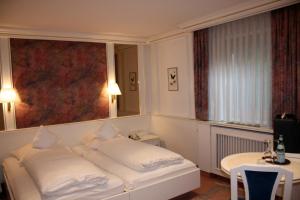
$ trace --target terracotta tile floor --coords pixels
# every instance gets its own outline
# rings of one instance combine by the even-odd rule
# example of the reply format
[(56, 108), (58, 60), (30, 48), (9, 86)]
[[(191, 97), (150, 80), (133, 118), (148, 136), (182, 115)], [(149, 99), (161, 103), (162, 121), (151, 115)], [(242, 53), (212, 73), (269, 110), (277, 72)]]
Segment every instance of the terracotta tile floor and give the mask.
[[(230, 198), (230, 184), (229, 179), (228, 179), (214, 175), (205, 173), (206, 172), (201, 172), (201, 187), (193, 191), (180, 196), (172, 199), (173, 200), (229, 200)], [(239, 196), (244, 196), (243, 192), (244, 193), (242, 189), (239, 189)]]

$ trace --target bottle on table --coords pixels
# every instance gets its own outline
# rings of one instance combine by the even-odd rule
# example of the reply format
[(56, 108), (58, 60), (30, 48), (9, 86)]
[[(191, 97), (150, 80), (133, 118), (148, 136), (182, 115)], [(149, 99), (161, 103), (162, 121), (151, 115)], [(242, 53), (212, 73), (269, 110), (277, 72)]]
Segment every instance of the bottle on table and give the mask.
[(277, 149), (276, 147), (277, 161), (279, 163), (284, 163), (285, 161), (285, 147), (283, 141), (283, 135), (280, 135), (278, 140)]

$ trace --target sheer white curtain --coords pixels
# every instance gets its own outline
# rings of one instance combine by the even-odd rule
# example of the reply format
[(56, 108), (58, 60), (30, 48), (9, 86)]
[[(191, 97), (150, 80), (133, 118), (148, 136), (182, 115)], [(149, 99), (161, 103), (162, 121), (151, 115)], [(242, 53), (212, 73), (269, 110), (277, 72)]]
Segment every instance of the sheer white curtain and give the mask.
[(209, 33), (209, 120), (232, 122), (254, 125), (271, 126), (271, 26), (270, 13), (266, 13), (255, 16), (224, 24), (210, 28)]

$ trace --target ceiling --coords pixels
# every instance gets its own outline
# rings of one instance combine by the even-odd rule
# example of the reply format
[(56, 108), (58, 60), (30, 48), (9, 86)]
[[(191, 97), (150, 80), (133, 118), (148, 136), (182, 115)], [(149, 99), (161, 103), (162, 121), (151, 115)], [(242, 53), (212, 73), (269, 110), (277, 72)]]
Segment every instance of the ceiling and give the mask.
[(232, 7), (245, 3), (245, 0), (0, 0), (0, 27), (12, 27), (51, 31), (56, 31), (101, 34), (118, 34), (143, 37), (148, 37), (174, 30), (178, 25), (190, 20), (207, 16)]

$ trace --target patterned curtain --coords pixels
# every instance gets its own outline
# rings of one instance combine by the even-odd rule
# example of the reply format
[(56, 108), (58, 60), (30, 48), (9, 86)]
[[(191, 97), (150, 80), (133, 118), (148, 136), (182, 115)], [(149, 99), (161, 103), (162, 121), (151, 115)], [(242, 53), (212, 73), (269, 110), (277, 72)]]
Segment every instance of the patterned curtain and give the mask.
[(294, 5), (273, 11), (272, 12), (272, 75), (272, 112), (273, 120), (276, 114), (280, 114), (284, 112), (296, 114), (297, 118), (300, 119), (300, 3)]
[(194, 76), (195, 98), (195, 103), (196, 119), (203, 120), (208, 120), (208, 53), (209, 49), (208, 44), (208, 29), (202, 29), (204, 30), (199, 30), (194, 32)]

